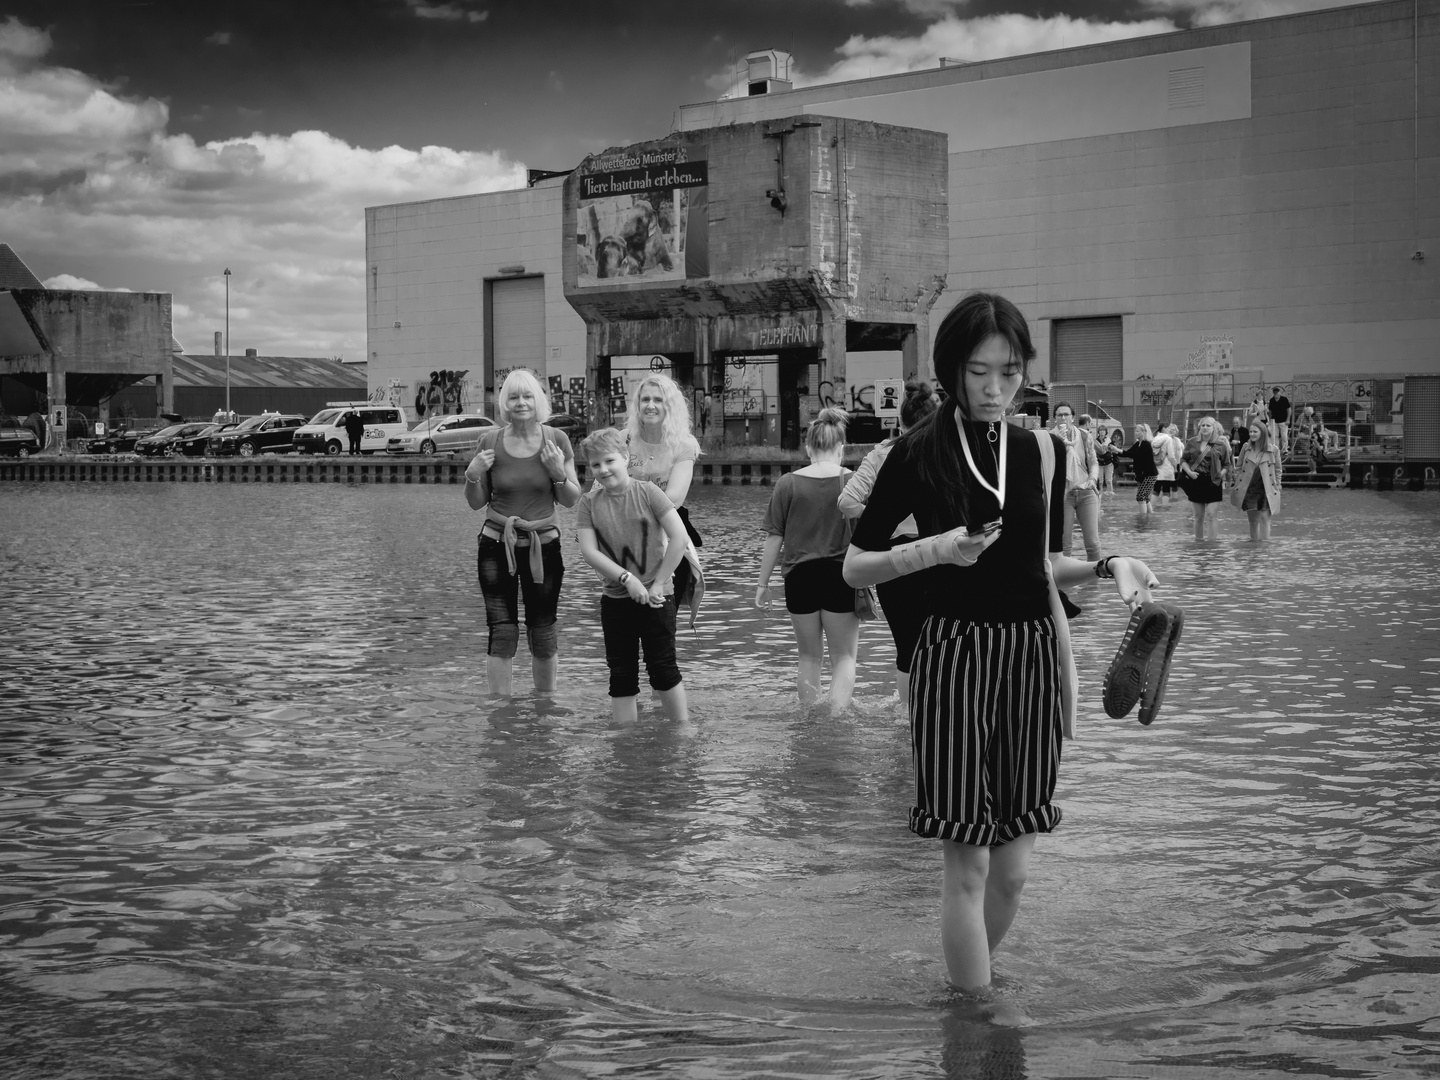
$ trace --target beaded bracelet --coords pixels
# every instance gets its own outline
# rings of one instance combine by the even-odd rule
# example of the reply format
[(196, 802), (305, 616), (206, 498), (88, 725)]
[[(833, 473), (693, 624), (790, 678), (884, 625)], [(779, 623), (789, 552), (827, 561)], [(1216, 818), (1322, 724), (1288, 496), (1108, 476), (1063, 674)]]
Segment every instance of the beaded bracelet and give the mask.
[(1103, 558), (1096, 563), (1095, 568), (1095, 573), (1097, 578), (1106, 579), (1113, 579), (1114, 575), (1109, 568), (1109, 563), (1118, 556), (1108, 556)]

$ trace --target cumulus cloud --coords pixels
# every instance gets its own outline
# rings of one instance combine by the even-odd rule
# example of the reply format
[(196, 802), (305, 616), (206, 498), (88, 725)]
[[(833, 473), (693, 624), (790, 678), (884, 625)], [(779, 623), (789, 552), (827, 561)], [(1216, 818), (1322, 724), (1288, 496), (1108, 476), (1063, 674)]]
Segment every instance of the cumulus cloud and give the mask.
[[(915, 35), (852, 36), (836, 50), (839, 58), (817, 71), (796, 61), (791, 68), (791, 79), (797, 87), (882, 76), (938, 67), (942, 57), (974, 62), (1169, 32), (1179, 29), (1175, 22), (1165, 17), (1126, 22), (1106, 22), (1061, 16), (1042, 18), (1016, 14), (963, 18), (952, 14), (940, 18)], [(743, 94), (744, 72), (731, 69), (712, 75), (705, 83), (719, 94)], [(955, 6), (937, 0), (906, 0), (905, 5), (921, 13)]]
[[(923, 31), (911, 35), (853, 36), (837, 49), (838, 58), (825, 67), (796, 63), (791, 72), (796, 87), (889, 75), (939, 66), (942, 57), (973, 62), (1171, 32), (1186, 26), (1205, 26), (1291, 14), (1345, 5), (1354, 0), (1141, 0), (1140, 10), (1152, 13), (1154, 17), (1128, 21), (1105, 21), (1058, 15), (1047, 19), (1014, 13), (964, 18), (960, 13), (970, 0), (838, 0), (844, 6), (854, 8), (895, 7), (932, 22)], [(720, 95), (743, 94), (744, 73), (731, 69), (710, 76), (705, 84)]]
[(94, 279), (115, 282), (114, 264), (123, 257), (126, 289), (173, 293), (176, 337), (204, 342), (224, 323), (224, 266), (234, 271), (230, 286), (231, 345), (281, 353), (365, 355), (364, 207), (524, 186), (525, 167), (498, 154), (437, 147), (364, 149), (321, 131), (267, 134), (200, 143), (189, 135), (170, 131), (169, 109), (161, 101), (128, 97), (81, 72), (45, 64), (49, 38), (12, 20), (0, 29), (0, 101), (0, 236), (26, 259), (62, 266), (54, 287), (95, 288)]
[(0, 75), (9, 74), (28, 62), (33, 62), (47, 53), (52, 45), (48, 32), (25, 25), (14, 16), (9, 16), (4, 24), (0, 24)]
[(920, 35), (864, 37), (856, 35), (839, 47), (840, 59), (813, 79), (818, 83), (873, 77), (938, 66), (942, 57), (974, 62), (1169, 32), (1178, 28), (1172, 20), (1159, 18), (1127, 22), (1103, 22), (1060, 15), (1044, 19), (1015, 13), (973, 18), (945, 17), (928, 26)]
[(42, 284), (49, 289), (64, 290), (129, 292), (134, 290), (126, 288), (108, 288), (86, 278), (80, 277), (66, 273), (62, 273), (43, 280)]
[(1172, 12), (1182, 17), (1189, 26), (1206, 26), (1287, 15), (1351, 4), (1355, 0), (1144, 0), (1149, 11)]

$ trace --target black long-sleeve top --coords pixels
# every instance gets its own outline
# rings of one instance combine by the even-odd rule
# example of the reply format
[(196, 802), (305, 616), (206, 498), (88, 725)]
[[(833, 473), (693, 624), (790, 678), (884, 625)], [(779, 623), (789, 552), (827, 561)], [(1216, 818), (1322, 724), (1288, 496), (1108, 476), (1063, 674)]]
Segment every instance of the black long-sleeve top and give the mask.
[(1147, 439), (1139, 439), (1128, 448), (1120, 452), (1120, 456), (1131, 459), (1134, 463), (1135, 478), (1138, 481), (1159, 475), (1155, 461), (1152, 443)]

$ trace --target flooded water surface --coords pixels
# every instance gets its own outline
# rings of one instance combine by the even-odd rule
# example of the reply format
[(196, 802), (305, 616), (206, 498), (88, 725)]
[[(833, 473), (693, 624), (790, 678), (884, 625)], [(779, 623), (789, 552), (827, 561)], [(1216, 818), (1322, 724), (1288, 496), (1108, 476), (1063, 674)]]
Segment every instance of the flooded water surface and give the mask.
[(865, 625), (856, 706), (840, 718), (797, 706), (789, 620), (750, 608), (767, 488), (697, 488), (690, 499), (711, 580), (700, 622), (679, 641), (693, 717), (683, 730), (644, 705), (637, 725), (617, 728), (609, 714), (595, 585), (567, 531), (560, 690), (536, 699), (522, 643), (513, 703), (485, 698), (485, 624), (474, 571), (475, 522), (456, 487), (13, 483), (0, 487), (0, 1044), (6, 1078), (733, 1077), (1384, 1077), (1440, 1074), (1440, 499), (1433, 493), (1289, 492), (1269, 545), (1248, 544), (1242, 515), (1227, 510), (1220, 543), (1196, 544), (1183, 502), (1140, 522), (1127, 492), (1107, 501), (1104, 549), (1145, 557), (1188, 618), (1165, 708), (1152, 728), (1103, 716), (1099, 682), (1127, 619), (1113, 595), (1089, 587), (1073, 629), (1082, 676), (1082, 737), (1066, 747), (1058, 796), (1066, 821), (1038, 844), (1019, 918), (997, 959), (997, 994), (1031, 1026), (1000, 1028), (979, 1003), (946, 990), (938, 936), (939, 848), (905, 830), (911, 791), (908, 728), (893, 699), (893, 659), (884, 625)]

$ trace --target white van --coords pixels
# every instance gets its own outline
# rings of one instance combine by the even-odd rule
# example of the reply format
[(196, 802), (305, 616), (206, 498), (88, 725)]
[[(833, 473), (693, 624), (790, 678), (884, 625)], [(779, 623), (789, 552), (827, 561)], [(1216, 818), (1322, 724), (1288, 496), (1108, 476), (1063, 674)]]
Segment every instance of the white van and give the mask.
[(348, 452), (349, 438), (344, 425), (345, 417), (352, 411), (358, 411), (365, 426), (360, 451), (365, 454), (384, 452), (391, 437), (406, 432), (409, 426), (400, 407), (362, 402), (330, 402), (305, 425), (296, 431), (294, 437), (294, 449), (296, 453), (306, 454), (315, 453), (333, 456)]

